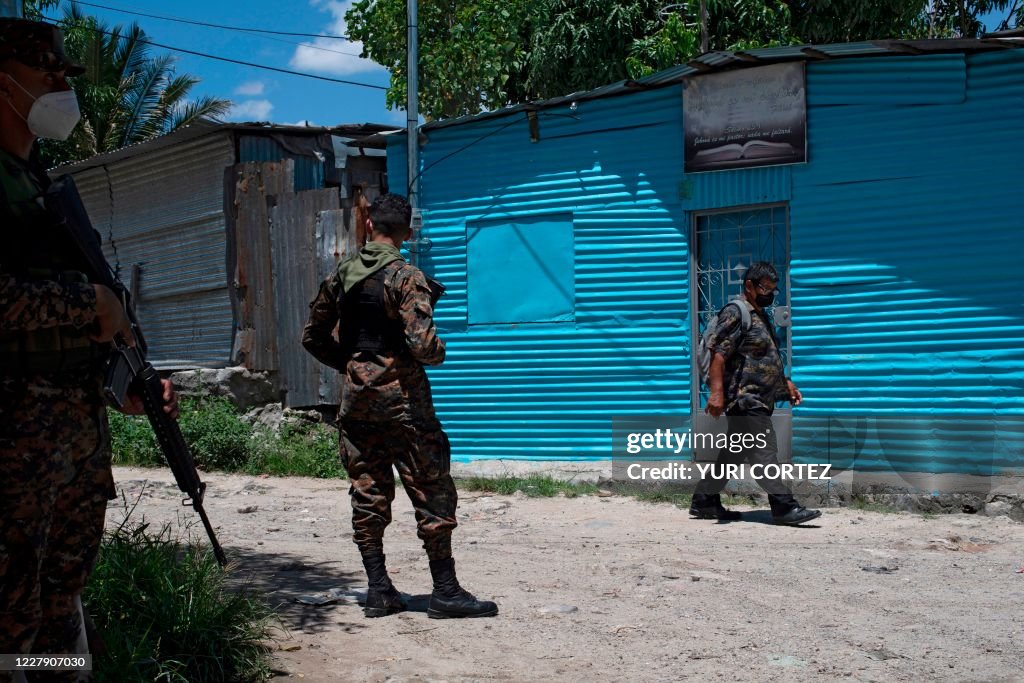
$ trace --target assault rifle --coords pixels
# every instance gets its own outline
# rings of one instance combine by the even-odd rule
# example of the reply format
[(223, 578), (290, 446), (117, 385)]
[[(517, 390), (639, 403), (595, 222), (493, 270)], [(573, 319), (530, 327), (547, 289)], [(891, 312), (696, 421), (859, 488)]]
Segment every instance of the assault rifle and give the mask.
[(164, 411), (163, 385), (155, 368), (146, 358), (147, 347), (127, 290), (112, 271), (102, 252), (99, 236), (93, 228), (72, 177), (65, 175), (50, 185), (45, 197), (46, 205), (54, 219), (64, 226), (88, 264), (97, 283), (111, 288), (122, 302), (136, 341), (134, 348), (129, 346), (119, 337), (113, 342), (114, 350), (107, 362), (104, 392), (108, 400), (119, 408), (123, 407), (130, 391), (141, 396), (145, 411), (160, 446), (180, 490), (189, 496), (182, 505), (191, 505), (201, 519), (218, 563), (223, 567), (226, 563), (226, 557), (218, 541), (203, 505), (206, 484), (200, 480), (193, 458), (176, 421)]

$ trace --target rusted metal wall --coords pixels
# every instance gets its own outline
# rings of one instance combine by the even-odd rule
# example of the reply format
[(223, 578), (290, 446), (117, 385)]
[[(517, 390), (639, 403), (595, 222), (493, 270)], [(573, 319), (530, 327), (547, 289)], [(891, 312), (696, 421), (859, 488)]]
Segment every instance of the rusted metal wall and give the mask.
[[(323, 211), (318, 214), (315, 239), (315, 246), (319, 262), (319, 280), (324, 280), (336, 270), (337, 265), (358, 251), (357, 232), (354, 221), (355, 209), (338, 211)], [(340, 391), (337, 372), (332, 368), (316, 363), (317, 372), (317, 388), (316, 403), (320, 405), (336, 405), (340, 403)]]
[(267, 198), (292, 196), (294, 165), (290, 159), (280, 162), (253, 162), (236, 165), (229, 169), (225, 185), (228, 189), (228, 271), (231, 275), (231, 291), (235, 325), (235, 334), (231, 357), (233, 364), (256, 370), (278, 370), (278, 356), (269, 218)]
[(321, 264), (317, 252), (317, 215), (323, 211), (338, 211), (340, 207), (339, 195), (336, 189), (325, 189), (268, 197), (269, 226), (278, 356), (279, 386), (285, 393), (285, 403), (291, 407), (317, 405), (320, 386), (320, 365), (301, 345), (301, 334), (309, 312), (308, 303), (316, 296), (321, 280)]

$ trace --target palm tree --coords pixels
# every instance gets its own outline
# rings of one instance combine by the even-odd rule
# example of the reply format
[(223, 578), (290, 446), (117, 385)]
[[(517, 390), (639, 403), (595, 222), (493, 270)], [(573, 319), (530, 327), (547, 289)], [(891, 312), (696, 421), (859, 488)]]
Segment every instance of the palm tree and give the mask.
[(43, 149), (45, 156), (55, 164), (80, 160), (96, 154), (112, 151), (165, 134), (203, 118), (220, 118), (231, 106), (231, 101), (209, 96), (191, 99), (187, 96), (200, 79), (188, 74), (175, 74), (175, 58), (169, 55), (151, 55), (145, 32), (135, 23), (126, 29), (119, 25), (111, 28), (94, 17), (84, 14), (77, 4), (71, 2), (61, 23), (65, 33), (65, 49), (71, 59), (85, 65), (86, 73), (74, 80), (83, 119), (66, 142), (46, 142)]

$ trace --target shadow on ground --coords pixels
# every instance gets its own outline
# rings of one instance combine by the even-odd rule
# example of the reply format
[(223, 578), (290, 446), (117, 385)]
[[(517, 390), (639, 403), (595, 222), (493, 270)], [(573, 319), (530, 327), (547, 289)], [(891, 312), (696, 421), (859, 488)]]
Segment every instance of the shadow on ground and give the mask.
[(246, 589), (263, 597), (278, 614), (286, 628), (293, 630), (314, 633), (341, 628), (347, 632), (364, 628), (362, 611), (357, 602), (365, 599), (365, 577), (361, 572), (345, 571), (339, 568), (340, 563), (335, 561), (310, 562), (309, 558), (285, 553), (267, 553), (247, 548), (225, 548), (230, 568), (229, 583), (233, 588)]

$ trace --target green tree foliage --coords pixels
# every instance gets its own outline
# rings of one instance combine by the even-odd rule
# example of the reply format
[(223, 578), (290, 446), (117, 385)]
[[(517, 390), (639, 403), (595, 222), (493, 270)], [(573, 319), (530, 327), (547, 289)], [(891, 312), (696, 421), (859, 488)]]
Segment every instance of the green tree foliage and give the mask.
[[(435, 0), (418, 3), (418, 27), (420, 42), (420, 111), (430, 118), (451, 117), (501, 106), (509, 102), (532, 99), (527, 89), (525, 68), (530, 31), (530, 19), (536, 11), (540, 0)], [(406, 70), (406, 0), (358, 0), (346, 14), (350, 38), (364, 42), (363, 54), (391, 70), (391, 86), (387, 94), (387, 105), (393, 108), (405, 102), (407, 85)]]
[[(428, 118), (444, 118), (589, 89), (629, 77), (637, 78), (692, 59), (700, 53), (700, 0), (419, 0), (420, 55), (420, 109)], [(991, 11), (1022, 6), (1012, 13), (1024, 15), (1024, 0), (935, 0), (935, 16), (930, 15), (931, 0), (707, 0), (709, 50), (731, 50), (804, 43), (824, 43), (894, 38), (905, 39), (959, 35), (974, 37), (981, 29), (980, 17)], [(359, 0), (346, 15), (350, 36), (364, 43), (364, 54), (393, 71), (387, 105), (400, 106), (405, 102), (406, 0)]]
[(879, 0), (871, 3), (861, 0), (785, 0), (793, 20), (792, 28), (795, 34), (801, 36), (803, 42), (815, 44), (880, 39), (910, 39), (927, 37), (928, 28), (927, 19), (928, 0)]
[(934, 31), (936, 35), (972, 38), (979, 36), (987, 29), (980, 19), (991, 12), (1004, 11), (1010, 6), (1009, 0), (935, 0), (934, 7)]
[[(189, 94), (200, 79), (188, 74), (176, 74), (172, 55), (151, 55), (145, 32), (137, 25), (111, 27), (84, 13), (77, 4), (70, 4), (60, 23), (65, 33), (65, 50), (70, 58), (86, 66), (86, 73), (74, 79), (73, 86), (78, 96), (82, 119), (66, 142), (44, 141), (42, 151), (47, 161), (55, 165), (83, 159), (93, 155), (114, 150), (165, 134), (203, 118), (216, 118), (224, 115), (232, 105), (229, 100), (207, 96), (192, 99)], [(26, 4), (26, 16), (42, 18), (58, 4), (52, 0), (36, 0)]]
[(635, 42), (655, 33), (659, 27), (659, 12), (664, 3), (660, 0), (634, 0), (627, 2), (608, 0), (551, 0), (539, 3), (539, 11), (534, 15), (527, 81), (530, 90), (538, 93), (543, 97), (553, 97), (621, 80), (629, 76), (625, 59)]
[[(769, 47), (802, 42), (793, 29), (789, 7), (780, 0), (707, 0), (708, 50), (736, 50)], [(662, 8), (657, 28), (646, 36), (634, 41), (627, 60), (630, 76), (637, 78), (685, 62), (700, 54), (701, 33), (699, 0), (689, 0)]]

